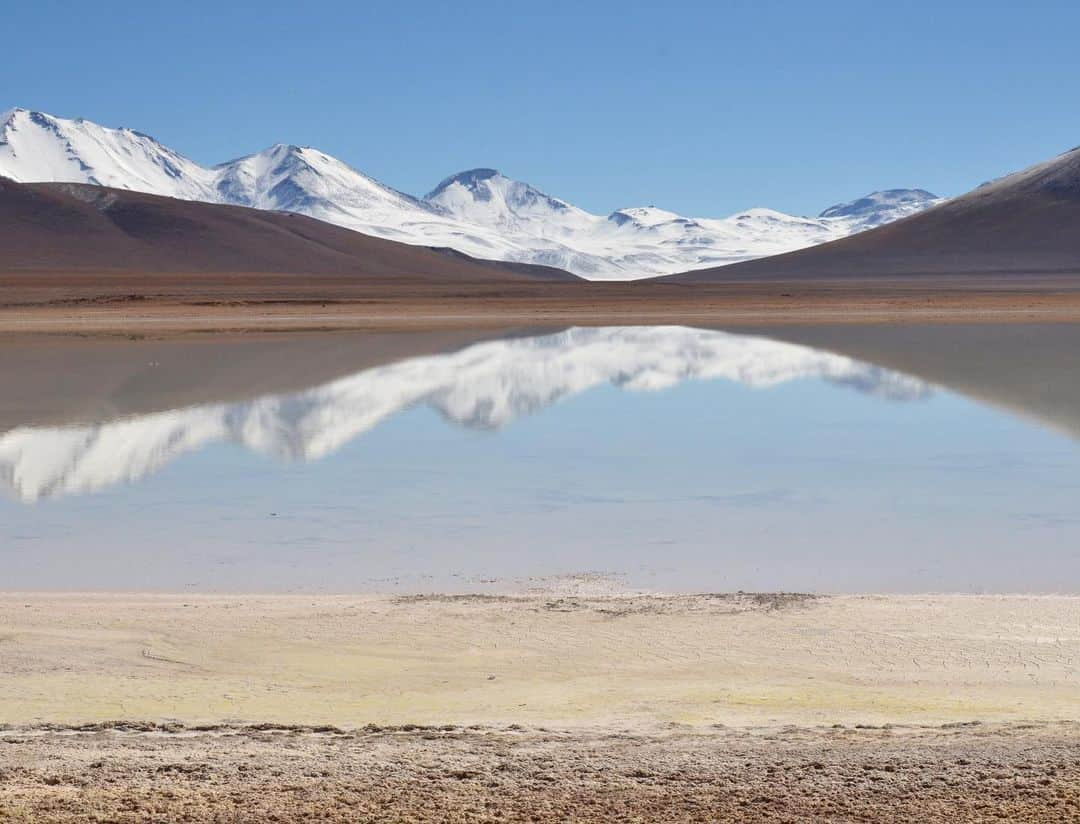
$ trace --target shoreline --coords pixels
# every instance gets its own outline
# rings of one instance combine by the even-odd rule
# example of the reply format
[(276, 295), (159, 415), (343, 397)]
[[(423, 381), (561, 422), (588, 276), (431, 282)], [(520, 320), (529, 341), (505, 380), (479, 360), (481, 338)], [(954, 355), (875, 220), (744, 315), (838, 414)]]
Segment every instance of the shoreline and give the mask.
[(606, 594), (560, 590), (518, 595), (425, 595), (1, 594), (0, 724), (87, 723), (119, 720), (360, 726), (367, 724), (525, 724), (570, 727), (617, 725), (642, 728), (660, 724), (748, 726), (984, 722), (1080, 720), (1080, 595), (822, 595), (725, 593), (698, 595)]
[(651, 282), (626, 282), (567, 284), (508, 284), (413, 282), (351, 282), (345, 279), (242, 275), (220, 278), (148, 275), (143, 277), (72, 275), (54, 276), (0, 276), (0, 334), (161, 335), (295, 331), (415, 331), (538, 325), (696, 325), (883, 324), (1080, 322), (1080, 278), (1001, 279), (988, 277), (869, 280), (727, 282), (692, 286)]

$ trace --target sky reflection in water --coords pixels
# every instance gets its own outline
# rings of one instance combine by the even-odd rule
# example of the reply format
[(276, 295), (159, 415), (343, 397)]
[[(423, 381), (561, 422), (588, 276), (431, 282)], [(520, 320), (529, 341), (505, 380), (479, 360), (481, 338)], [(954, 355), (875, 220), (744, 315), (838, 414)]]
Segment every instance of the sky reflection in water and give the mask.
[(669, 590), (974, 591), (1074, 590), (1080, 566), (1080, 457), (1071, 438), (907, 375), (826, 351), (761, 337), (675, 327), (584, 329), (477, 343), (450, 353), (417, 357), (369, 368), (302, 391), (144, 414), (74, 426), (17, 426), (0, 435), (0, 475), (10, 495), (0, 505), (0, 534), (7, 589), (304, 590), (500, 590), (524, 588), (550, 576), (600, 572), (619, 586)]

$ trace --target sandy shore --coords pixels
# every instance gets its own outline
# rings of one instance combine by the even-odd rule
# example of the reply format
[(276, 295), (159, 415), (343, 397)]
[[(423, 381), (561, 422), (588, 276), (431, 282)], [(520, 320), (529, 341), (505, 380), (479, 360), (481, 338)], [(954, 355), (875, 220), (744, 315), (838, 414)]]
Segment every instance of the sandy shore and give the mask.
[(297, 596), (10, 594), (0, 596), (0, 821), (305, 820), (748, 820), (1022, 820), (1061, 821), (1080, 813), (1080, 596), (981, 596), (617, 595), (553, 591), (519, 596)]
[(564, 594), (514, 596), (72, 595), (11, 594), (0, 597), (0, 704), (6, 724), (77, 723), (122, 719), (195, 723), (379, 724), (704, 725), (934, 724), (963, 721), (1070, 720), (1080, 717), (1080, 597), (1066, 596), (595, 596)]

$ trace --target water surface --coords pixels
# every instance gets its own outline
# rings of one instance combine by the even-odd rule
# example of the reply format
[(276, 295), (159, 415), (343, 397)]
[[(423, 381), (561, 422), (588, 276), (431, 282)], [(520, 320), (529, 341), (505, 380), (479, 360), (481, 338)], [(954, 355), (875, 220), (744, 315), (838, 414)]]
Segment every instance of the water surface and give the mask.
[(575, 575), (621, 587), (669, 590), (966, 591), (1075, 591), (1080, 569), (1080, 455), (1073, 437), (1080, 415), (1069, 328), (792, 329), (752, 334), (678, 327), (613, 327), (444, 336), (342, 336), (196, 344), (149, 342), (74, 349), (52, 342), (16, 353), (0, 433), (0, 549), (7, 589), (282, 591), (439, 590), (496, 591), (541, 586)]

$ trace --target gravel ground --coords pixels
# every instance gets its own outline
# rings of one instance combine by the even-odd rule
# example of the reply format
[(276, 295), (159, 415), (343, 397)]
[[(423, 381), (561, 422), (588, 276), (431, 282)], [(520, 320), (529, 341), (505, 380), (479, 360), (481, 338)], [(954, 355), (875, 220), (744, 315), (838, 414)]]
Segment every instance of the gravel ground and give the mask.
[(94, 725), (8, 728), (0, 736), (0, 821), (64, 822), (237, 821), (789, 821), (1080, 821), (1080, 723), (857, 728), (690, 728), (674, 726), (630, 733), (609, 728), (566, 730), (516, 727), (371, 727), (350, 731), (328, 728), (265, 726)]

